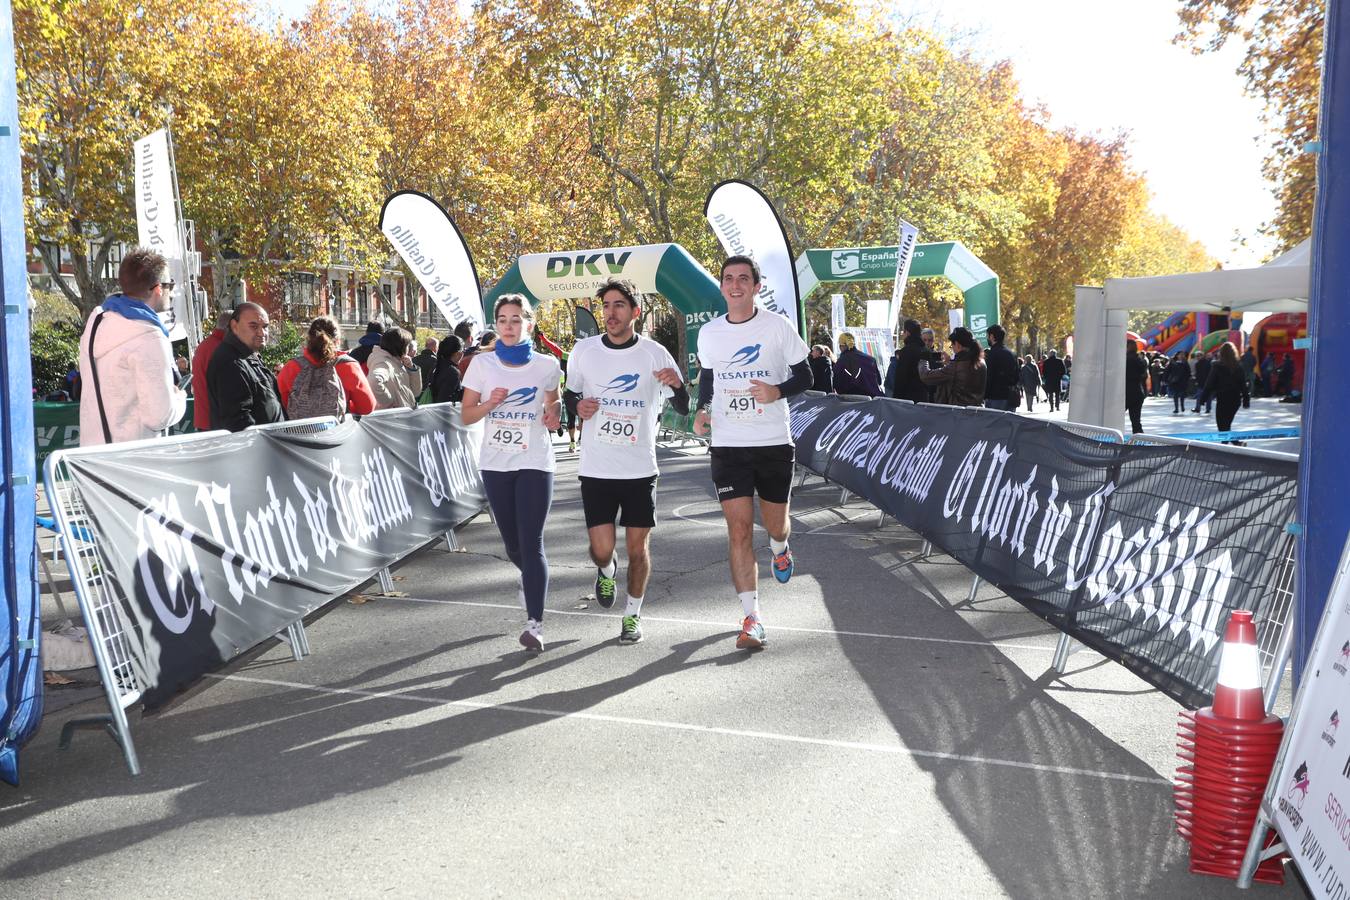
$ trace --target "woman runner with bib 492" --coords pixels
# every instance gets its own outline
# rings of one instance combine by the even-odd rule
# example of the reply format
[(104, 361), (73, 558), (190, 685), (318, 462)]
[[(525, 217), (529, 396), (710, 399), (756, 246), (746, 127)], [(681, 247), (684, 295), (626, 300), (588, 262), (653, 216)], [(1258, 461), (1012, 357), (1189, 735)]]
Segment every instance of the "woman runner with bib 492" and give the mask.
[(550, 435), (558, 426), (561, 414), (559, 362), (550, 354), (534, 354), (531, 344), (533, 317), (530, 302), (519, 294), (505, 294), (496, 301), (494, 313), (498, 338), (494, 352), (479, 353), (463, 378), (462, 419), (468, 426), (485, 419), (479, 465), (487, 495), (509, 559), (519, 569), (528, 619), (519, 641), (527, 650), (543, 651), (542, 622), (549, 578), (542, 534), (552, 501), (555, 463)]

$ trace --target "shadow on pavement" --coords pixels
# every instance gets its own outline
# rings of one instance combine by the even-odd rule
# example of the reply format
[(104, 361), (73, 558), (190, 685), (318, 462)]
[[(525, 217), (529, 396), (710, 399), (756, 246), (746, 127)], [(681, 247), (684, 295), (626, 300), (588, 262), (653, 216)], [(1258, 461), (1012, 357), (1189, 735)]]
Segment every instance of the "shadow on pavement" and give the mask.
[[(575, 648), (576, 641), (554, 642), (546, 654), (534, 659), (514, 649), (490, 662), (387, 680), (468, 647), (504, 637), (497, 632), (461, 639), (402, 659), (384, 662), (322, 686), (327, 692), (283, 687), (264, 695), (206, 705), (193, 704), (157, 718), (156, 727), (139, 729), (137, 736), (156, 761), (140, 778), (109, 778), (107, 772), (70, 770), (71, 778), (34, 800), (2, 811), (8, 825), (71, 805), (122, 796), (151, 795), (174, 790), (169, 813), (154, 820), (93, 832), (62, 843), (34, 849), (7, 845), (0, 854), (8, 859), (0, 876), (9, 879), (35, 876), (131, 847), (166, 833), (212, 819), (265, 816), (375, 789), (458, 761), (466, 747), (553, 720), (548, 716), (491, 706), (447, 709), (445, 705), (463, 701), (491, 703), (490, 696), (504, 686), (569, 666), (605, 648), (611, 641)], [(698, 651), (729, 638), (726, 632), (672, 645), (669, 652), (630, 673), (600, 683), (531, 696), (527, 707), (563, 715), (584, 711), (604, 701), (662, 677), (701, 666), (737, 664), (749, 658), (741, 651), (692, 661)], [(230, 676), (266, 678), (270, 660), (242, 660), (230, 665), (216, 677), (231, 686)], [(415, 722), (399, 727), (400, 717)]]

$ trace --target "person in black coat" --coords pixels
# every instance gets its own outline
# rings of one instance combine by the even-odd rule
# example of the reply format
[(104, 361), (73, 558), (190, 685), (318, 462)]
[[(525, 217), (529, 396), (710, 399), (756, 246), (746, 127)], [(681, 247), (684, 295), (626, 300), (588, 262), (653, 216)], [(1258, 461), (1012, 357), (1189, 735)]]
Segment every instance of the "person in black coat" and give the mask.
[(1173, 401), (1173, 415), (1185, 412), (1187, 390), (1191, 377), (1191, 371), (1183, 351), (1178, 351), (1174, 356), (1164, 372), (1163, 377)]
[[(1241, 367), (1235, 345), (1226, 341), (1219, 349), (1218, 362), (1211, 367), (1208, 377), (1201, 391), (1206, 397), (1215, 401), (1216, 426), (1219, 432), (1230, 432), (1237, 410), (1250, 405), (1250, 395), (1247, 378)], [(1241, 441), (1224, 441), (1241, 445)]]
[(1063, 381), (1066, 371), (1063, 361), (1059, 359), (1055, 350), (1050, 350), (1048, 357), (1043, 364), (1042, 375), (1043, 386), (1047, 395), (1051, 411), (1059, 410), (1061, 400)]
[(358, 342), (358, 346), (347, 354), (361, 364), (363, 371), (367, 369), (369, 356), (375, 347), (379, 345), (384, 329), (382, 322), (371, 320), (366, 327), (366, 332)]
[(1005, 330), (996, 324), (988, 327), (987, 332), (989, 347), (984, 355), (987, 371), (985, 394), (985, 408), (1009, 411), (1015, 409), (1015, 390), (1020, 382), (1020, 368), (1016, 355), (1004, 346)]
[[(1196, 358), (1194, 370), (1195, 383), (1197, 387), (1196, 402), (1193, 412), (1200, 413), (1203, 391), (1203, 387), (1207, 382), (1213, 364), (1207, 354), (1199, 353)], [(1210, 413), (1212, 405), (1212, 398), (1204, 398), (1205, 413)]]
[(1138, 351), (1138, 347), (1134, 340), (1126, 338), (1125, 403), (1130, 416), (1132, 433), (1142, 433), (1141, 413), (1146, 394), (1146, 383), (1148, 376), (1148, 365)]
[(1281, 396), (1287, 395), (1292, 391), (1294, 379), (1296, 372), (1296, 367), (1291, 354), (1285, 353), (1278, 369), (1275, 393)]
[(1041, 386), (1041, 373), (1033, 358), (1029, 353), (1025, 358), (1020, 371), (1021, 383), (1028, 414), (1034, 410), (1034, 404)]
[(286, 420), (275, 375), (257, 353), (266, 340), (268, 321), (267, 312), (257, 304), (245, 301), (233, 311), (224, 338), (211, 356), (206, 375), (211, 417), (211, 428), (239, 432), (253, 425), (273, 423)]
[(915, 402), (929, 402), (929, 388), (919, 379), (919, 364), (930, 352), (922, 337), (922, 325), (914, 319), (906, 319), (902, 326), (903, 342), (895, 357), (895, 373), (890, 396)]
[(812, 390), (828, 394), (833, 393), (833, 374), (832, 370), (833, 360), (827, 347), (818, 344), (812, 347), (809, 358), (809, 363), (813, 378)]
[(430, 383), (433, 403), (458, 402), (462, 399), (462, 381), (458, 366), (463, 350), (461, 339), (454, 333), (444, 338), (438, 346), (435, 369)]

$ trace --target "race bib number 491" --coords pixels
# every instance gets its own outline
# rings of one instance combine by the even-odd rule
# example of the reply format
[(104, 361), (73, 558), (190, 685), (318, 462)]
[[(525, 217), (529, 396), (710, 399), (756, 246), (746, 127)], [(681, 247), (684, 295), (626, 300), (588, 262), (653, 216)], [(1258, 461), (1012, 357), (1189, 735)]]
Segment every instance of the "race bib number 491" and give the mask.
[(753, 421), (763, 414), (763, 409), (758, 404), (748, 388), (741, 390), (729, 390), (725, 391), (724, 408), (724, 414), (729, 421)]

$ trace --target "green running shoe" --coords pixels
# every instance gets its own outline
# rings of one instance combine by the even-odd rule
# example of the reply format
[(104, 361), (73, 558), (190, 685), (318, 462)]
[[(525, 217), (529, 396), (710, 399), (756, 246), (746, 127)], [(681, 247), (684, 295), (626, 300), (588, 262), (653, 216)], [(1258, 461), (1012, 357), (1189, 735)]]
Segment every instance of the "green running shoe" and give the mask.
[(621, 629), (618, 641), (622, 644), (634, 644), (640, 642), (643, 638), (640, 622), (640, 617), (635, 615), (627, 615), (622, 618)]
[(607, 609), (613, 606), (616, 596), (616, 581), (614, 577), (605, 576), (602, 570), (598, 569), (595, 584), (595, 596), (600, 606)]

